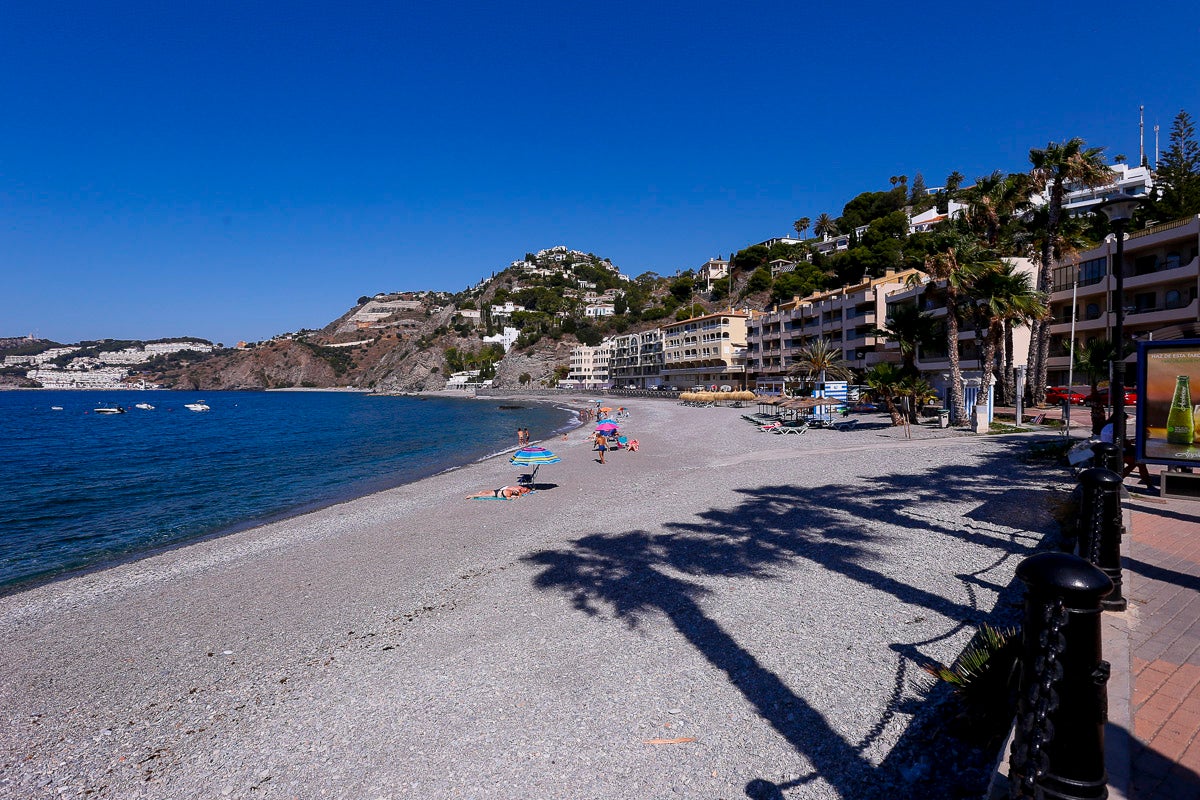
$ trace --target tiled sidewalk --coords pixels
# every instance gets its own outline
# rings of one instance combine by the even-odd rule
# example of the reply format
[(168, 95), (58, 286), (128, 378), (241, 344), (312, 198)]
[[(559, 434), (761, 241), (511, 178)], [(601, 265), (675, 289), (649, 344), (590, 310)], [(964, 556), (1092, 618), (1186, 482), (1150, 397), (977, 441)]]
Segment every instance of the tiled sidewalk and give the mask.
[[(1106, 628), (1106, 652), (1115, 630), (1127, 632), (1127, 642), (1112, 648), (1119, 653), (1127, 646), (1129, 671), (1127, 689), (1110, 687), (1110, 704), (1129, 700), (1129, 710), (1113, 708), (1110, 720), (1131, 723), (1133, 736), (1110, 725), (1110, 737), (1126, 737), (1116, 748), (1129, 764), (1110, 764), (1110, 773), (1126, 786), (1114, 782), (1114, 797), (1123, 793), (1131, 800), (1180, 800), (1200, 797), (1200, 501), (1169, 499), (1135, 493), (1128, 502), (1130, 535), (1124, 543), (1124, 589), (1130, 608)], [(1114, 661), (1114, 674), (1120, 667)]]

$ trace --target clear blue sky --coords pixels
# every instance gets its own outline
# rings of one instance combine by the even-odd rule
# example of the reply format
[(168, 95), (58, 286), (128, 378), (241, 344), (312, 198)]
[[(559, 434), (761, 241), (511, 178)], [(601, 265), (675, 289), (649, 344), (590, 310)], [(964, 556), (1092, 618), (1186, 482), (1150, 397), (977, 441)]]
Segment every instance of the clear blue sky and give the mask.
[(771, 236), (787, 234), (798, 216), (836, 215), (855, 193), (889, 188), (889, 176), (921, 172), (931, 187), (956, 168), (969, 179), (996, 169), (1024, 170), (1029, 149), (1076, 135), (1137, 161), (1139, 103), (1146, 106), (1148, 152), (1158, 122), (1164, 148), (1172, 119), (1181, 108), (1200, 118), (1200, 3), (1007, 2), (1000, 13), (975, 3), (617, 2), (430, 3), (162, 2), (8, 0), (0, 11), (0, 336), (31, 333), (61, 341), (194, 335), (230, 344), (330, 322), (366, 293), (425, 288), (457, 291), (531, 250), (562, 244), (610, 258), (627, 273), (672, 273)]

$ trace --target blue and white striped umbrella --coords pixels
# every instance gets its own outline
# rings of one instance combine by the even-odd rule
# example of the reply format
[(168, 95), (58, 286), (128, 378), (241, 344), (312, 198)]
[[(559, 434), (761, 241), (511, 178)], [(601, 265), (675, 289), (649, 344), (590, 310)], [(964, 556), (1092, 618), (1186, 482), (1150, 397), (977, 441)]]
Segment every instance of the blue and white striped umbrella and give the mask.
[(512, 465), (533, 466), (533, 470), (528, 476), (522, 476), (519, 482), (525, 484), (532, 485), (540, 465), (557, 463), (562, 460), (551, 451), (538, 445), (519, 448), (510, 459)]
[(538, 445), (519, 448), (510, 459), (510, 463), (515, 465), (536, 466), (543, 464), (557, 463), (562, 460), (551, 451)]

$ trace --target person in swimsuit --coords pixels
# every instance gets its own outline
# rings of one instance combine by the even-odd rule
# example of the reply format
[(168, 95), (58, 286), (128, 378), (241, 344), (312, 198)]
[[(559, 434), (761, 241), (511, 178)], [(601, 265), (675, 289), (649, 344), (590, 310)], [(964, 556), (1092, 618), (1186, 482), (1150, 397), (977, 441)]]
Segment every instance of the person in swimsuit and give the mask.
[(505, 486), (494, 490), (490, 490), (471, 495), (468, 495), (466, 499), (476, 499), (483, 498), (487, 499), (494, 498), (509, 500), (521, 497), (533, 490), (528, 487), (522, 486)]

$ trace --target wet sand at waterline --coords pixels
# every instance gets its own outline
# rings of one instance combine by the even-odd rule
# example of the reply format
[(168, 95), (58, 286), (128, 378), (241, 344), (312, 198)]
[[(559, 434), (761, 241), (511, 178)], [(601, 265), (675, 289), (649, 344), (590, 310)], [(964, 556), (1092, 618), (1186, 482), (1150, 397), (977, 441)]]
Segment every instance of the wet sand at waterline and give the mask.
[(916, 658), (950, 662), (996, 604), (1019, 562), (1052, 527), (1044, 506), (1062, 477), (1021, 464), (1022, 438), (919, 428), (911, 441), (873, 414), (851, 432), (816, 430), (797, 436), (760, 433), (739, 417), (751, 409), (691, 408), (666, 400), (629, 400), (625, 433), (640, 440), (641, 452), (610, 451), (599, 465), (585, 428), (544, 444), (563, 459), (538, 471), (539, 491), (512, 501), (464, 499), (467, 494), (515, 483), (520, 471), (501, 457), (319, 511), (0, 598), (0, 797), (385, 797), (745, 797), (748, 786), (782, 785), (788, 797), (865, 797), (913, 773), (899, 758), (920, 682)]

